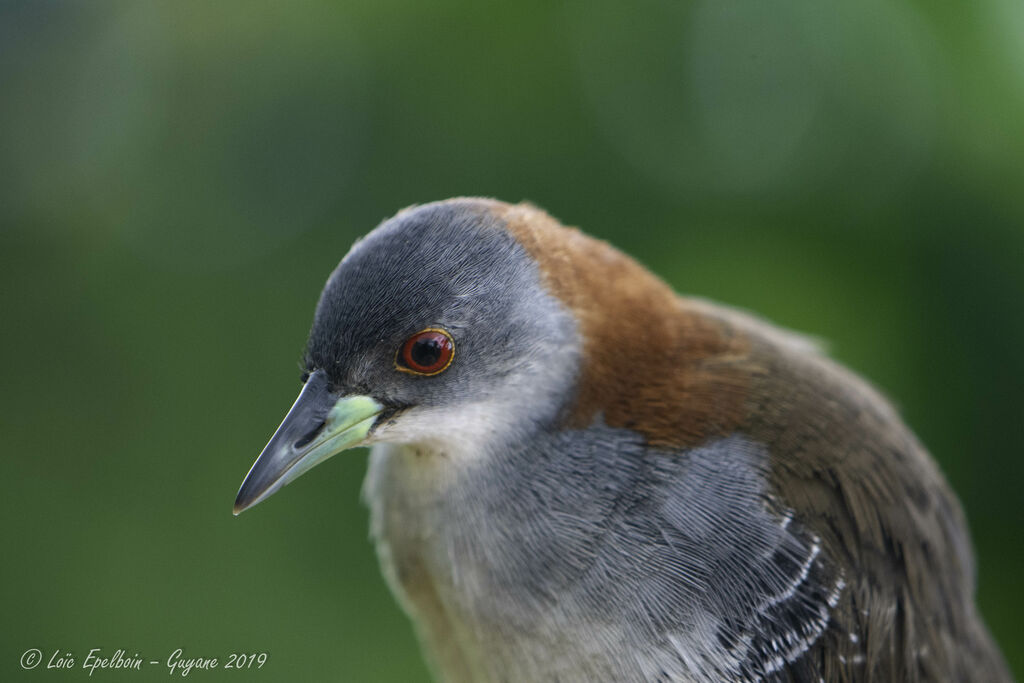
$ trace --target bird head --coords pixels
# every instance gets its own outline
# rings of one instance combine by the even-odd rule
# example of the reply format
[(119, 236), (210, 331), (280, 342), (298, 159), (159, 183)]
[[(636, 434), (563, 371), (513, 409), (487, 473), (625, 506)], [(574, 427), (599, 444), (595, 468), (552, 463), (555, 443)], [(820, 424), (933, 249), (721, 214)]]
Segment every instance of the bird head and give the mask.
[(238, 493), (234, 508), (236, 514), (258, 503), (317, 464), (345, 449), (382, 442), (425, 446), (434, 453), (484, 453), (500, 445), (529, 438), (531, 432), (549, 427), (570, 401), (579, 365), (580, 346), (577, 320), (543, 283), (542, 271), (501, 217), (510, 205), (488, 200), (460, 199), (410, 208), (384, 223), (354, 245), (328, 279), (317, 306), (304, 357), (303, 387), (297, 400), (249, 472)]

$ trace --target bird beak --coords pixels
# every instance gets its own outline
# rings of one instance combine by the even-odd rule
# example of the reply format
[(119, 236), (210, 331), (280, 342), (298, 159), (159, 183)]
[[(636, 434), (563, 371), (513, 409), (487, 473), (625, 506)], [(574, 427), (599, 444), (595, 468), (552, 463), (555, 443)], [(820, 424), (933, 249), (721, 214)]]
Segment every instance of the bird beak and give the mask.
[(287, 484), (318, 464), (343, 450), (362, 445), (383, 407), (379, 402), (368, 396), (357, 395), (339, 396), (329, 391), (326, 373), (319, 369), (311, 374), (289, 412), (249, 471), (238, 492), (233, 509), (235, 515), (259, 503)]

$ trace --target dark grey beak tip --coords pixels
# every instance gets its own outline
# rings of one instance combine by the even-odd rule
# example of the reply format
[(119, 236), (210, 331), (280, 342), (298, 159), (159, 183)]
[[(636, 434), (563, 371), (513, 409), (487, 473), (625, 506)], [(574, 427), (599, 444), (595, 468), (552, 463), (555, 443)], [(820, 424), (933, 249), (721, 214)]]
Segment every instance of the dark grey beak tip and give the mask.
[(238, 516), (242, 512), (248, 507), (245, 502), (240, 499), (242, 498), (238, 498), (234, 501), (232, 512), (233, 516)]
[(255, 498), (246, 486), (247, 480), (238, 491), (233, 505), (232, 512), (235, 517), (253, 505)]
[(261, 495), (267, 487), (260, 483), (263, 478), (258, 475), (254, 476), (252, 471), (256, 469), (255, 464), (253, 468), (242, 483), (236, 495), (232, 510), (234, 516), (236, 516), (256, 504), (260, 499)]

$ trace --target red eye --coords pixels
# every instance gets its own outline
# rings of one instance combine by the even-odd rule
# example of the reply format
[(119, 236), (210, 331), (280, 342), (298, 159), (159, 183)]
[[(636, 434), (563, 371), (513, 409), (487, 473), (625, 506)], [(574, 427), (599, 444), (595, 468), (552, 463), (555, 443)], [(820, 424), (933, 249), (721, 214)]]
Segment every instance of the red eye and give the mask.
[(436, 375), (445, 370), (451, 364), (454, 353), (454, 344), (452, 338), (446, 331), (433, 328), (428, 328), (413, 335), (405, 341), (399, 350), (396, 359), (396, 367), (400, 370), (421, 375)]

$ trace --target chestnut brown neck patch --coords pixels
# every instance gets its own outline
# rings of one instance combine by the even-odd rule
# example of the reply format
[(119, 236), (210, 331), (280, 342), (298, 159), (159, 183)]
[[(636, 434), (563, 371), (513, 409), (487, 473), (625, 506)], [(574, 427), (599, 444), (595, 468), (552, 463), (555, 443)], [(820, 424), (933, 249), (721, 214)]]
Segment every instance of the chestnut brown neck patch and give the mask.
[(524, 205), (500, 205), (492, 210), (505, 221), (508, 229), (538, 264), (546, 286), (576, 316), (584, 345), (577, 393), (566, 422), (570, 428), (586, 428), (600, 415), (609, 426), (636, 430), (652, 445), (667, 447), (693, 446), (711, 437), (733, 433), (743, 419), (750, 377), (746, 364), (748, 340), (724, 319), (709, 314), (702, 305), (679, 298), (670, 288), (635, 261), (604, 242), (588, 237), (578, 230), (565, 227), (534, 206)]

